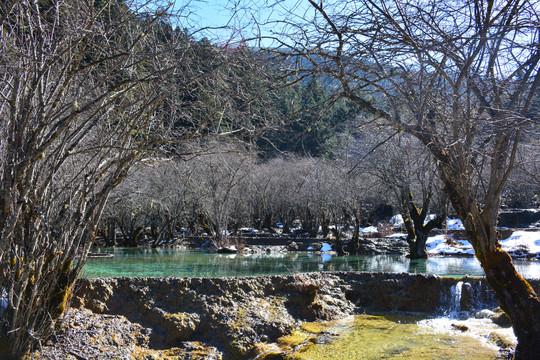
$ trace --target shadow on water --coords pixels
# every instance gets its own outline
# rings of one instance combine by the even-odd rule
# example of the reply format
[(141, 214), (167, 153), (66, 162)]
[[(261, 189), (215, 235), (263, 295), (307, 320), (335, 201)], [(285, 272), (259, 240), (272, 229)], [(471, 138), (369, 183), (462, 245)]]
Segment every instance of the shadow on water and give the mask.
[(424, 259), (411, 259), (409, 263), (408, 273), (427, 273), (427, 269), (428, 259), (426, 258)]

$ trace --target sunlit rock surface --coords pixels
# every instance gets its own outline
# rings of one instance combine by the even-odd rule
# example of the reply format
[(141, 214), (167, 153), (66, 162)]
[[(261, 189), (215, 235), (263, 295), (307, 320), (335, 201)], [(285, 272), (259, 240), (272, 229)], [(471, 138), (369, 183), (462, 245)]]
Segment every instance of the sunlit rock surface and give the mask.
[[(410, 274), (334, 272), (275, 276), (220, 278), (111, 278), (79, 280), (73, 306), (76, 310), (67, 315), (64, 328), (59, 331), (57, 340), (44, 348), (44, 354), (48, 351), (64, 354), (66, 359), (79, 353), (87, 359), (106, 359), (117, 350), (123, 354), (122, 359), (172, 358), (207, 359), (252, 359), (263, 353), (275, 351), (280, 339), (306, 340), (294, 336), (303, 323), (343, 319), (356, 314), (382, 312), (420, 312), (431, 314), (454, 312), (475, 311), (496, 306), (483, 280), (476, 278), (443, 278), (428, 275)], [(466, 309), (461, 309), (461, 292), (465, 287), (467, 294)], [(75, 350), (61, 344), (68, 337)], [(101, 341), (89, 335), (94, 333), (100, 333)], [(532, 281), (533, 287), (539, 288), (538, 281)]]

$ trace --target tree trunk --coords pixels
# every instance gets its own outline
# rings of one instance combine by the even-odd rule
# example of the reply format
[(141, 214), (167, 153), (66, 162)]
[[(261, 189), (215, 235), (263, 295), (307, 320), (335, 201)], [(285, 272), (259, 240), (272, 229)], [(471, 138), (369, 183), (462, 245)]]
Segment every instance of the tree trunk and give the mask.
[[(418, 259), (427, 258), (428, 255), (425, 249), (426, 243), (430, 230), (423, 226), (417, 224), (416, 220), (414, 223), (408, 218), (404, 218), (404, 223), (407, 230), (408, 235), (406, 240), (409, 246), (409, 257), (412, 259)], [(424, 219), (421, 219), (422, 224)]]
[(117, 241), (116, 236), (116, 224), (115, 219), (111, 217), (108, 222), (107, 229), (107, 246), (115, 246)]
[(334, 235), (335, 239), (334, 240), (334, 244), (333, 248), (334, 248), (338, 256), (342, 256), (349, 255), (343, 248), (343, 241), (341, 236), (342, 234), (337, 225), (331, 229), (331, 230)]
[(486, 274), (486, 279), (494, 291), (495, 297), (501, 308), (508, 315), (512, 322), (515, 334), (518, 340), (514, 358), (524, 360), (540, 358), (540, 301), (535, 292), (524, 278), (516, 271), (511, 258), (507, 252), (499, 248), (494, 251), (483, 254), (483, 259), (479, 259)]
[(329, 224), (329, 220), (327, 219), (325, 214), (323, 213), (321, 222), (321, 226), (323, 238), (326, 238), (328, 235), (330, 231)]
[(428, 215), (428, 210), (431, 200), (431, 193), (423, 195), (422, 209), (420, 211), (418, 208), (413, 202), (413, 195), (407, 188), (403, 188), (401, 192), (401, 199), (400, 210), (408, 235), (406, 240), (409, 246), (409, 257), (412, 259), (424, 259), (428, 257), (428, 255), (425, 249), (427, 240), (430, 232), (435, 228), (442, 225), (443, 219), (446, 219), (446, 213), (438, 211), (437, 217), (428, 221), (426, 224), (425, 221)]
[(275, 232), (273, 228), (273, 214), (269, 211), (268, 211), (265, 216), (264, 219), (262, 226), (262, 228), (267, 230), (271, 233), (273, 233)]
[(360, 220), (358, 215), (356, 211), (354, 213), (354, 221), (355, 221), (353, 234), (352, 239), (353, 249), (356, 254), (358, 254), (360, 249)]
[(415, 237), (412, 241), (408, 241), (409, 245), (410, 253), (410, 259), (420, 259), (427, 258), (428, 255), (425, 249), (428, 236), (429, 232), (424, 229), (415, 228)]

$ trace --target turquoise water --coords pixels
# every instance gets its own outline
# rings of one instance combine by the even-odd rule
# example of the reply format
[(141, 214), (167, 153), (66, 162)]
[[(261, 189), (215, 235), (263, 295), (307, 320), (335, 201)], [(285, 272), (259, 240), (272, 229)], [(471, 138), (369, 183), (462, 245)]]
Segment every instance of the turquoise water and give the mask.
[[(483, 276), (483, 271), (475, 258), (433, 257), (426, 260), (414, 261), (400, 255), (384, 255), (370, 256), (366, 255), (341, 257), (324, 254), (291, 253), (277, 254), (219, 254), (207, 253), (197, 250), (157, 249), (105, 248), (94, 251), (104, 253), (112, 253), (115, 257), (103, 258), (89, 258), (81, 276), (89, 278), (104, 277), (160, 277), (164, 276), (183, 277), (193, 276), (200, 277), (215, 277), (265, 275), (282, 275), (306, 272), (335, 271), (355, 271), (427, 273), (445, 276)], [(540, 278), (540, 262), (514, 261), (518, 270), (526, 278)]]

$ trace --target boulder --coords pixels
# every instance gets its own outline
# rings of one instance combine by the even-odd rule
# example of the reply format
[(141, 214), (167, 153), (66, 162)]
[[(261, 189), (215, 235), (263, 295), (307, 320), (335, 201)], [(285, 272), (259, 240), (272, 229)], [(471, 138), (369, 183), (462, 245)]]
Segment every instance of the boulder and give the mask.
[(469, 311), (473, 310), (473, 303), (474, 299), (473, 294), (473, 288), (471, 284), (467, 282), (464, 282), (461, 289), (460, 307), (461, 311)]
[(507, 314), (501, 309), (497, 307), (494, 311), (494, 313), (490, 318), (494, 323), (502, 327), (511, 327), (512, 325), (511, 321)]

